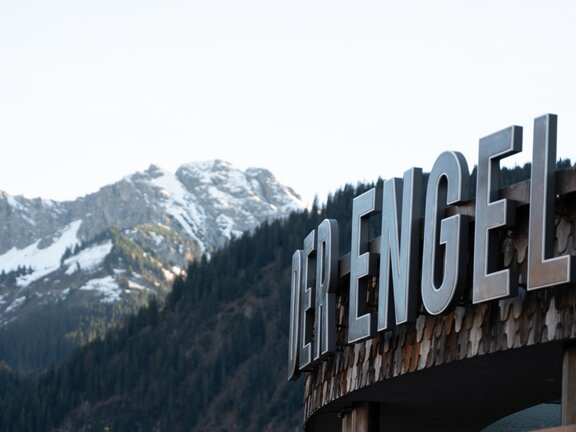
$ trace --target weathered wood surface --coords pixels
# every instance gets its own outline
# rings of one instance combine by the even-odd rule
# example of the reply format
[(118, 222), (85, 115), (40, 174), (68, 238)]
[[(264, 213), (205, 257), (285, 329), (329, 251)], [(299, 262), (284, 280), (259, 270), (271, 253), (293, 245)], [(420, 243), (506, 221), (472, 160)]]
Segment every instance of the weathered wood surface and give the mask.
[[(440, 316), (429, 316), (421, 312), (414, 324), (399, 326), (374, 338), (352, 345), (347, 344), (348, 287), (342, 286), (337, 295), (338, 352), (306, 376), (305, 387), (305, 420), (321, 408), (343, 396), (372, 384), (413, 372), (487, 354), (554, 341), (576, 339), (576, 288), (571, 286), (557, 287), (528, 292), (522, 287), (517, 297), (475, 305), (471, 304), (471, 289), (467, 290), (461, 305), (450, 312)], [(503, 267), (515, 268), (519, 272), (521, 285), (526, 282), (527, 238), (528, 224), (527, 205), (518, 210), (516, 227), (512, 230), (501, 230), (501, 254), (499, 261)], [(576, 254), (576, 198), (572, 192), (559, 197), (556, 206), (556, 226), (555, 255)], [(377, 280), (373, 280), (373, 289), (369, 296), (369, 302), (374, 303)], [(467, 273), (472, 275), (472, 258)], [(567, 179), (563, 178), (559, 186), (564, 187)], [(573, 183), (576, 176), (572, 175), (569, 180)], [(347, 265), (344, 258), (340, 265)], [(341, 269), (340, 274), (347, 273)]]

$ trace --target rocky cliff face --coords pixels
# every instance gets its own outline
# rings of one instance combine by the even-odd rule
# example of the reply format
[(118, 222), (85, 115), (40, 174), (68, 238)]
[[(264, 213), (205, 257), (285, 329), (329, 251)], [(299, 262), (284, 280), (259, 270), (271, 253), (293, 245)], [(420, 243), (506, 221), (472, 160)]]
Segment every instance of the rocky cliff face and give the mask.
[(254, 168), (242, 171), (221, 160), (183, 164), (174, 174), (152, 164), (146, 171), (134, 173), (113, 184), (102, 187), (99, 191), (72, 201), (62, 202), (11, 196), (3, 191), (0, 195), (0, 327), (5, 328), (20, 320), (32, 319), (39, 308), (56, 304), (69, 308), (89, 308), (95, 303), (110, 305), (116, 303), (141, 304), (151, 295), (165, 295), (175, 275), (185, 270), (187, 263), (222, 247), (232, 238), (252, 229), (265, 220), (282, 217), (305, 206), (294, 190), (278, 183), (269, 170)]
[(0, 253), (5, 252), (13, 247), (22, 248), (37, 240), (49, 236), (70, 222), (70, 216), (66, 208), (65, 204), (39, 198), (29, 199), (20, 196), (14, 197), (4, 192), (0, 192)]
[(72, 222), (80, 220), (79, 240), (89, 240), (113, 225), (124, 228), (147, 223), (163, 224), (182, 237), (194, 241), (202, 252), (221, 247), (230, 238), (254, 227), (265, 220), (285, 215), (294, 210), (302, 209), (304, 204), (299, 196), (290, 188), (280, 184), (267, 169), (252, 168), (242, 171), (221, 160), (184, 164), (173, 174), (152, 164), (146, 171), (134, 173), (113, 184), (102, 187), (98, 192), (67, 202), (57, 202), (40, 198), (28, 199), (20, 196), (14, 197), (0, 191), (0, 254), (14, 247), (21, 249), (40, 239), (43, 245), (50, 245), (50, 237)]

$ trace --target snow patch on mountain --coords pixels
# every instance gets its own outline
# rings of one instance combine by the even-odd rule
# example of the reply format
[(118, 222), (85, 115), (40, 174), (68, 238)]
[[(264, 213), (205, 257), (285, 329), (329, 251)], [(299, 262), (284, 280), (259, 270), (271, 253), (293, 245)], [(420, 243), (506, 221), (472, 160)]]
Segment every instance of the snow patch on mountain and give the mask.
[(243, 232), (236, 230), (233, 229), (234, 225), (234, 221), (229, 217), (223, 214), (221, 214), (215, 219), (221, 232), (225, 237), (230, 239), (234, 236), (239, 237)]
[(19, 308), (25, 302), (26, 298), (27, 297), (23, 296), (15, 299), (5, 311), (6, 313), (11, 312)]
[(107, 303), (111, 303), (121, 299), (122, 289), (118, 285), (114, 277), (112, 276), (106, 276), (106, 277), (94, 279), (89, 280), (88, 282), (79, 288), (79, 290), (84, 291), (95, 291), (102, 295), (101, 301)]
[(24, 208), (16, 199), (16, 198), (9, 194), (1, 190), (0, 195), (0, 196), (4, 197), (9, 205), (14, 208), (18, 210), (23, 210)]
[(14, 247), (0, 256), (0, 271), (10, 272), (20, 267), (32, 268), (32, 273), (18, 277), (18, 285), (24, 287), (52, 272), (59, 268), (61, 259), (67, 247), (72, 247), (79, 243), (78, 232), (83, 220), (77, 220), (68, 225), (61, 231), (56, 239), (48, 247), (40, 248), (41, 239), (22, 249)]
[(151, 166), (148, 172), (154, 175), (150, 183), (154, 186), (160, 189), (163, 200), (162, 204), (166, 212), (176, 220), (192, 239), (196, 240), (199, 244), (203, 243), (199, 237), (198, 234), (202, 229), (205, 216), (196, 203), (195, 197), (190, 194), (174, 174), (155, 166)]
[(111, 251), (113, 247), (112, 241), (110, 240), (102, 244), (95, 245), (83, 250), (76, 255), (65, 260), (64, 265), (68, 266), (66, 274), (70, 275), (79, 270), (93, 271), (101, 265), (106, 257)]
[(144, 286), (138, 283), (131, 280), (130, 280), (128, 284), (128, 288), (134, 290), (144, 291), (148, 289)]
[[(242, 232), (253, 229), (263, 221), (286, 215), (291, 211), (306, 208), (299, 196), (293, 190), (279, 184), (272, 174), (268, 170), (253, 168), (243, 171), (222, 160), (214, 160), (184, 164), (176, 172), (176, 178), (185, 187), (189, 194), (194, 195), (198, 206), (202, 208), (207, 217), (202, 227), (206, 234), (204, 238), (212, 240), (212, 245), (221, 246), (226, 243), (222, 239), (228, 240)], [(216, 241), (214, 233), (220, 238)]]

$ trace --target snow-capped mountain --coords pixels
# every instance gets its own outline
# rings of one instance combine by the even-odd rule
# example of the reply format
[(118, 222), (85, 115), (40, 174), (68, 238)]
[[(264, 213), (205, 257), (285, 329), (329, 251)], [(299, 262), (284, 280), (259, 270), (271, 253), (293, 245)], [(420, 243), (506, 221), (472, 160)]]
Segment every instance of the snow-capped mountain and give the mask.
[(134, 173), (113, 184), (102, 187), (99, 191), (72, 201), (59, 202), (37, 198), (29, 199), (0, 192), (0, 327), (5, 327), (10, 323), (31, 318), (42, 306), (58, 304), (71, 309), (95, 304), (133, 303), (142, 304), (150, 293), (162, 295), (169, 289), (174, 276), (185, 270), (187, 263), (224, 246), (231, 238), (254, 228), (263, 221), (285, 216), (290, 212), (304, 208), (304, 203), (293, 190), (279, 183), (269, 171), (259, 168), (252, 168), (242, 171), (221, 160), (184, 164), (174, 174), (152, 164), (146, 171)]
[(0, 191), (0, 254), (14, 248), (22, 249), (40, 239), (39, 248), (51, 243), (50, 237), (75, 221), (81, 221), (78, 233), (79, 240), (88, 240), (113, 224), (123, 228), (145, 223), (162, 224), (193, 240), (203, 252), (222, 246), (232, 236), (253, 228), (264, 220), (281, 216), (305, 206), (302, 200), (291, 188), (279, 184), (267, 169), (252, 168), (242, 171), (221, 160), (183, 164), (174, 174), (152, 164), (146, 171), (134, 173), (111, 185), (105, 186), (97, 192), (73, 201), (59, 202), (39, 198), (29, 199), (19, 196), (14, 197)]

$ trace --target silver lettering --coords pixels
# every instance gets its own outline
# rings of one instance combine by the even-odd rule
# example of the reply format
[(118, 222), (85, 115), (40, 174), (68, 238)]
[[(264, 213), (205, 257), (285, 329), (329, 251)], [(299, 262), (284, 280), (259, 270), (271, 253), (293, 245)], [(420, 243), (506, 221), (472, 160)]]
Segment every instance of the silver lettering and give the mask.
[(479, 149), (476, 198), (473, 285), (473, 304), (479, 303), (495, 299), (517, 295), (518, 283), (517, 273), (511, 269), (504, 269), (497, 271), (497, 258), (499, 245), (496, 241), (494, 228), (511, 226), (515, 221), (515, 202), (508, 199), (498, 199), (500, 184), (500, 160), (506, 157), (522, 151), (522, 127), (514, 126), (490, 135), (480, 140)]
[(310, 366), (312, 362), (312, 347), (314, 336), (314, 317), (315, 295), (315, 279), (316, 257), (316, 233), (313, 229), (304, 240), (302, 280), (300, 304), (300, 351), (299, 355), (300, 361), (300, 371), (305, 371), (310, 370)]
[(298, 379), (300, 375), (298, 358), (299, 354), (299, 321), (300, 295), (302, 280), (303, 250), (296, 250), (293, 255), (292, 259), (291, 282), (291, 293), (289, 339), (288, 362), (288, 380), (294, 380)]
[[(418, 266), (420, 262), (419, 245), (421, 206), (422, 172), (421, 168), (413, 168), (404, 174), (404, 180), (396, 178), (388, 180), (384, 183), (383, 192), (382, 222), (381, 239), (378, 308), (378, 331), (386, 330), (397, 324), (414, 321), (416, 314), (417, 300)], [(390, 284), (393, 284), (393, 302), (390, 301)]]
[(325, 219), (318, 227), (318, 242), (316, 282), (316, 300), (315, 319), (316, 327), (314, 345), (314, 361), (321, 359), (336, 352), (336, 291), (338, 279), (338, 250), (339, 246), (338, 225), (337, 221), (333, 219)]
[(440, 314), (452, 306), (460, 298), (465, 281), (468, 219), (465, 215), (457, 215), (445, 218), (446, 207), (468, 199), (469, 170), (465, 159), (460, 152), (444, 152), (437, 159), (430, 174), (427, 188), (424, 235), (421, 290), (423, 303), (427, 312), (433, 315)]
[(566, 255), (553, 258), (554, 230), (555, 187), (556, 157), (557, 115), (549, 114), (538, 118), (534, 122), (534, 133), (532, 171), (530, 194), (530, 207), (528, 267), (527, 290), (533, 290), (574, 282), (574, 260), (572, 256)]
[(369, 239), (368, 225), (370, 216), (374, 215), (381, 211), (382, 202), (381, 201), (382, 195), (381, 191), (374, 188), (353, 199), (351, 248), (350, 267), (351, 265), (348, 339), (349, 343), (356, 342), (374, 336), (376, 328), (376, 320), (373, 313), (368, 311), (367, 302), (367, 291), (369, 277), (376, 275), (378, 254), (368, 252)]

